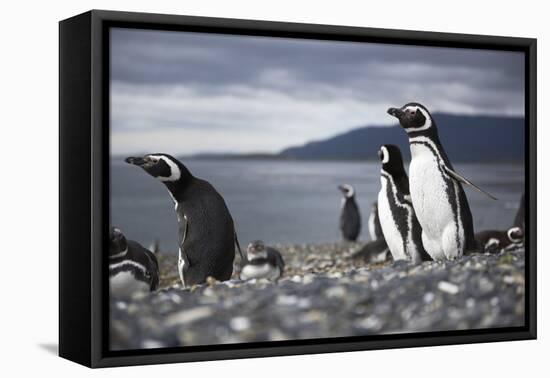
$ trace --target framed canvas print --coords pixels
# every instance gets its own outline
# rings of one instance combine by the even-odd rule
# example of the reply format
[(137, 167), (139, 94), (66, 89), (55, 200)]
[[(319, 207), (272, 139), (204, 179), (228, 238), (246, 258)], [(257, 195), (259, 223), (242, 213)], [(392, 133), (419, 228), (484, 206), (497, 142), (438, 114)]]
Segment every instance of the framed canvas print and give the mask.
[(91, 11), (60, 22), (60, 356), (88, 366), (97, 367), (527, 339), (536, 338), (536, 40), (532, 39), (101, 11)]

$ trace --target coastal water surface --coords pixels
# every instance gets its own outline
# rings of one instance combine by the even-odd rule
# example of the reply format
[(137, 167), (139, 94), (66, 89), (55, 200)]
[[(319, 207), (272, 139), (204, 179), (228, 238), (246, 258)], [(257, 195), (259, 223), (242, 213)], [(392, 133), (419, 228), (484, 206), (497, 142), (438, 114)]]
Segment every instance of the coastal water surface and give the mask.
[[(234, 219), (239, 239), (243, 246), (253, 239), (262, 239), (267, 243), (313, 243), (332, 242), (340, 240), (338, 227), (341, 197), (336, 185), (347, 183), (354, 185), (363, 219), (363, 226), (360, 236), (360, 240), (368, 240), (367, 219), (378, 192), (380, 163), (376, 162), (285, 161), (267, 160), (189, 160), (184, 162), (195, 176), (208, 180), (224, 197)], [(114, 157), (111, 163), (111, 223), (121, 228), (128, 238), (136, 240), (147, 246), (155, 239), (159, 239), (162, 251), (177, 251), (177, 226), (173, 203), (163, 184), (149, 176), (139, 168), (124, 163), (121, 158)], [(524, 187), (524, 167), (519, 164), (455, 164), (455, 169), (481, 187), (497, 197), (499, 201), (494, 201), (470, 188), (465, 189), (472, 211), (476, 231), (487, 229), (505, 229), (511, 225)]]

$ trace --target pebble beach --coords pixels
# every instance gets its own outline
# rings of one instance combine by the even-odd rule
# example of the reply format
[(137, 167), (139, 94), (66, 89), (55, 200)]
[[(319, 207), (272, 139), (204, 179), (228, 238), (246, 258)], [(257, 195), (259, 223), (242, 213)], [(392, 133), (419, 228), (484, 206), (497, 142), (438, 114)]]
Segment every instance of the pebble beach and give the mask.
[(404, 261), (373, 264), (351, 256), (363, 245), (359, 243), (339, 243), (310, 245), (275, 245), (286, 261), (285, 273), (277, 283), (261, 280), (242, 281), (238, 279), (238, 256), (233, 279), (223, 282), (212, 281), (189, 288), (181, 287), (176, 269), (176, 254), (159, 254), (161, 274), (160, 290), (152, 293), (136, 293), (131, 299), (111, 299), (110, 341), (112, 350), (118, 350), (287, 340), (433, 331), (523, 326), (525, 313), (525, 251), (521, 248), (493, 254), (474, 254), (455, 261), (427, 262), (417, 265)]

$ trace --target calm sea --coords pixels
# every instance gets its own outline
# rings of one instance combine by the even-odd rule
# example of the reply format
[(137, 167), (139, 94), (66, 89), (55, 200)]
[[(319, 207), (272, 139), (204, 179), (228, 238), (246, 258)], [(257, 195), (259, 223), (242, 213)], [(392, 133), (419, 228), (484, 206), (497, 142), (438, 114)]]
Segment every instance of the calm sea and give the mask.
[[(341, 195), (337, 188), (337, 184), (346, 183), (354, 185), (364, 224), (360, 236), (361, 240), (368, 240), (367, 219), (379, 189), (379, 162), (333, 162), (245, 160), (187, 160), (186, 165), (195, 176), (208, 180), (222, 194), (233, 216), (241, 245), (246, 245), (250, 240), (261, 239), (268, 243), (317, 243), (338, 241), (340, 237), (338, 229)], [(159, 239), (162, 251), (175, 251), (177, 243), (177, 226), (173, 203), (163, 185), (137, 168), (116, 159), (111, 162), (111, 223), (121, 228), (128, 238), (136, 240), (147, 246), (155, 239)], [(500, 199), (496, 202), (471, 189), (465, 188), (473, 214), (476, 231), (487, 229), (503, 229), (511, 226), (524, 186), (524, 170), (522, 165), (498, 164), (455, 164), (455, 168), (466, 177)]]

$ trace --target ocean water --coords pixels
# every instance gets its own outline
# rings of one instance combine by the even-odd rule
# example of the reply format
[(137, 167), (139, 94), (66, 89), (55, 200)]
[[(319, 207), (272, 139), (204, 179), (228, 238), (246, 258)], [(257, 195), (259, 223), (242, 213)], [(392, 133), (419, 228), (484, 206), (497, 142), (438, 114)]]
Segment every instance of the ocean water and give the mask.
[[(332, 242), (340, 240), (338, 226), (341, 201), (341, 194), (336, 185), (348, 183), (355, 187), (363, 223), (360, 240), (368, 240), (367, 221), (372, 205), (378, 195), (380, 163), (376, 162), (284, 161), (262, 160), (226, 160), (189, 160), (184, 163), (195, 176), (208, 180), (224, 197), (234, 219), (239, 239), (243, 248), (250, 240), (261, 239), (268, 243), (313, 243)], [(149, 176), (140, 169), (114, 158), (111, 163), (111, 224), (121, 228), (128, 238), (138, 241), (147, 247), (153, 240), (159, 239), (162, 251), (177, 251), (177, 224), (173, 203), (163, 184)], [(470, 188), (465, 188), (473, 215), (476, 232), (487, 229), (505, 229), (511, 225), (524, 187), (524, 167), (519, 164), (455, 164), (455, 169), (473, 182), (497, 197), (499, 201), (494, 201)]]

